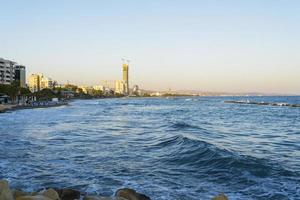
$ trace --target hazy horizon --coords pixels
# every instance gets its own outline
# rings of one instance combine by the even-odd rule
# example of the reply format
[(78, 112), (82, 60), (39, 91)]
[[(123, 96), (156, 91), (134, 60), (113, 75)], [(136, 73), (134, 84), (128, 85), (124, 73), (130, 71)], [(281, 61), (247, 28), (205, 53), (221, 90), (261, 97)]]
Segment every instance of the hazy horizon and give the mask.
[(300, 1), (236, 1), (232, 0), (220, 1), (155, 1), (143, 2), (135, 0), (123, 1), (42, 1), (20, 1), (1, 1), (1, 6), (4, 8), (0, 14), (0, 57), (13, 60), (27, 67), (27, 76), (31, 73), (42, 73), (61, 83), (69, 82), (80, 85), (97, 85), (104, 80), (117, 80), (122, 78), (121, 58), (125, 57), (131, 60), (130, 65), (130, 85), (137, 84), (143, 89), (154, 90), (196, 90), (201, 91), (243, 93), (249, 92), (291, 94), (300, 94), (300, 29), (299, 25), (300, 15)]

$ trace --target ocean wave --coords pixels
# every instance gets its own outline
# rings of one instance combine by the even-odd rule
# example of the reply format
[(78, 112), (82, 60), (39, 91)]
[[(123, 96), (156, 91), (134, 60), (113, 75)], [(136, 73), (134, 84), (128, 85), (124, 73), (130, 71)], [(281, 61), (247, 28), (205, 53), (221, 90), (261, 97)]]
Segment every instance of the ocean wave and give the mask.
[[(124, 100), (119, 99), (85, 100), (75, 101), (63, 111), (54, 109), (49, 113), (42, 110), (26, 110), (25, 116), (20, 113), (3, 113), (0, 128), (1, 135), (0, 176), (12, 182), (12, 188), (22, 188), (33, 191), (40, 187), (63, 187), (70, 186), (85, 191), (111, 196), (116, 189), (123, 187), (130, 187), (149, 195), (154, 200), (184, 199), (189, 200), (210, 199), (218, 193), (225, 193), (231, 200), (300, 199), (299, 148), (299, 114), (298, 109), (277, 109), (268, 106), (264, 107), (263, 112), (256, 112), (251, 105), (232, 110), (224, 102), (227, 98), (208, 98), (200, 97), (199, 103), (185, 102), (184, 98), (176, 99), (176, 102), (159, 98), (133, 99)], [(299, 104), (298, 97), (290, 102), (284, 98), (248, 98), (253, 102), (287, 102)]]
[(193, 125), (189, 123), (183, 122), (173, 122), (170, 126), (171, 128), (178, 129), (178, 130), (181, 129), (203, 129), (198, 126), (194, 125)]
[[(299, 173), (286, 169), (280, 164), (268, 159), (263, 159), (245, 155), (241, 155), (235, 152), (220, 148), (210, 143), (186, 136), (180, 135), (169, 137), (158, 143), (152, 146), (159, 152), (157, 163), (162, 163), (170, 168), (175, 168), (175, 171), (182, 173), (188, 173), (196, 178), (201, 178), (207, 182), (211, 182), (218, 184), (220, 180), (231, 180), (227, 182), (230, 186), (229, 191), (233, 189), (246, 196), (250, 193), (255, 194), (253, 199), (268, 199), (272, 197), (281, 196), (286, 197), (287, 194), (293, 192), (300, 192), (296, 189), (300, 179), (296, 179), (295, 177), (300, 177)], [(281, 193), (275, 189), (271, 192), (264, 186), (271, 183), (273, 188), (285, 189), (285, 193)], [(282, 186), (281, 182), (287, 183), (287, 186)]]
[(200, 140), (186, 136), (181, 135), (177, 135), (165, 139), (158, 143), (154, 145), (156, 148), (160, 148), (167, 149), (164, 156), (169, 163), (175, 162), (176, 164), (196, 166), (201, 167), (205, 167), (205, 166), (223, 169), (230, 169), (235, 168), (235, 170), (245, 170), (256, 176), (260, 177), (264, 177), (273, 174), (279, 173), (282, 175), (290, 176), (295, 176), (295, 172), (284, 169), (281, 165), (277, 163), (273, 163), (272, 161), (267, 159), (257, 158), (251, 156), (243, 155), (224, 149), (222, 149), (210, 143)]

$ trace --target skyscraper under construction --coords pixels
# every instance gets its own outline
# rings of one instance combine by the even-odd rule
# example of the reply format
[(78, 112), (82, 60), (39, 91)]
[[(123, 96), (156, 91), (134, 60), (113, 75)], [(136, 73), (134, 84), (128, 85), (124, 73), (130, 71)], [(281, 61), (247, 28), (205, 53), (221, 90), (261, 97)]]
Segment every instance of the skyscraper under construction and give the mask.
[(123, 59), (123, 81), (125, 85), (125, 89), (124, 93), (125, 95), (129, 95), (129, 61), (128, 59), (126, 63)]

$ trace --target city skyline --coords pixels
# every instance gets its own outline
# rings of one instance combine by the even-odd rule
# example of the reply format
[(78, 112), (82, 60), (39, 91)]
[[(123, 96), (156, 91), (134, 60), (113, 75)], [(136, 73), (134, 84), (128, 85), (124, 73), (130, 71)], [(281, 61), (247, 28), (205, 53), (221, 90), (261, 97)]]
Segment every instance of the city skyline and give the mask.
[(121, 57), (127, 57), (131, 60), (130, 77), (131, 86), (138, 85), (143, 89), (156, 90), (190, 90), (237, 93), (257, 92), (264, 93), (293, 94), (300, 94), (300, 59), (297, 54), (300, 50), (300, 27), (296, 25), (300, 18), (300, 2), (294, 1), (285, 2), (281, 1), (255, 1), (247, 2), (225, 1), (221, 2), (215, 1), (188, 1), (184, 3), (180, 1), (165, 2), (155, 1), (148, 2), (130, 1), (126, 2), (118, 1), (107, 2), (101, 1), (55, 1), (47, 2), (25, 1), (11, 1), (1, 3), (6, 8), (0, 15), (0, 25), (4, 31), (0, 33), (0, 57), (15, 61), (27, 67), (27, 77), (32, 73), (43, 73), (62, 84), (68, 82), (80, 85), (97, 85), (103, 80), (118, 80), (123, 75), (120, 69)]

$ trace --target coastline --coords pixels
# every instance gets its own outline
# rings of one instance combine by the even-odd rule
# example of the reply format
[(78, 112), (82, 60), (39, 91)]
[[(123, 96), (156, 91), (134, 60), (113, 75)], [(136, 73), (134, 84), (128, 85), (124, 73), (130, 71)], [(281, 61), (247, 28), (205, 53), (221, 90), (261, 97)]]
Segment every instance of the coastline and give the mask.
[(0, 113), (3, 113), (9, 110), (10, 110), (16, 106), (16, 105), (7, 104), (3, 105), (5, 104), (0, 104)]
[[(114, 193), (113, 197), (108, 197), (91, 194), (83, 193), (77, 190), (69, 188), (45, 188), (41, 190), (37, 191), (28, 192), (21, 189), (11, 189), (7, 180), (0, 180), (0, 200), (80, 200), (137, 200), (152, 200), (149, 196), (138, 192), (133, 189), (129, 188), (123, 188), (119, 189)], [(223, 194), (220, 194), (212, 198), (212, 200), (228, 200), (227, 196)]]
[(70, 105), (69, 104), (68, 102), (60, 102), (62, 103), (58, 103), (46, 105), (24, 105), (10, 104), (6, 104), (4, 105), (0, 104), (0, 113), (3, 113), (13, 111), (26, 109), (30, 109), (45, 108), (58, 107), (66, 105)]

